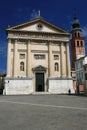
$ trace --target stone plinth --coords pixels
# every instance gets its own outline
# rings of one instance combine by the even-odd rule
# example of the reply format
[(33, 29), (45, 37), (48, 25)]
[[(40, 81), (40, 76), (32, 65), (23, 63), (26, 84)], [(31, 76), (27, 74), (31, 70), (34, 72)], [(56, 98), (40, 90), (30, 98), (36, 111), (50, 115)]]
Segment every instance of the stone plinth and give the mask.
[(33, 92), (32, 82), (32, 78), (24, 78), (20, 77), (22, 78), (6, 78), (5, 81), (5, 88), (3, 92), (3, 95), (18, 95), (25, 94), (29, 94)]

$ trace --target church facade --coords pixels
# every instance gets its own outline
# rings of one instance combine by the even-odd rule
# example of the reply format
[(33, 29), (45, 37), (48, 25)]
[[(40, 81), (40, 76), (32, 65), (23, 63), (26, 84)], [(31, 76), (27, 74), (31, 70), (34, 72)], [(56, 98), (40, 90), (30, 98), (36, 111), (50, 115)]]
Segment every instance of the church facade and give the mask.
[(40, 17), (30, 21), (13, 27), (7, 28), (6, 33), (7, 33), (8, 45), (7, 66), (7, 75), (5, 79), (5, 83), (4, 94), (9, 95), (24, 94), (28, 94), (36, 92), (53, 93), (68, 93), (69, 90), (71, 90), (71, 93), (75, 93), (74, 92), (71, 75), (70, 61), (69, 46), (69, 39), (70, 33), (52, 24)]

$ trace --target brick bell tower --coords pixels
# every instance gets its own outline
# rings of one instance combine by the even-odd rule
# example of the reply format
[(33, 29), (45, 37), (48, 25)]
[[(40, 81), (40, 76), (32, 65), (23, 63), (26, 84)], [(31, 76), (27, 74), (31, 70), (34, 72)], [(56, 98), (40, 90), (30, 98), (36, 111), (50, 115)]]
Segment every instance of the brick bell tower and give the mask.
[(75, 14), (74, 19), (74, 20), (72, 24), (72, 29), (71, 33), (72, 37), (70, 41), (71, 48), (72, 60), (71, 69), (74, 70), (75, 70), (75, 61), (81, 57), (85, 56), (85, 48), (84, 37), (82, 35), (82, 30), (81, 30), (79, 21), (76, 16)]

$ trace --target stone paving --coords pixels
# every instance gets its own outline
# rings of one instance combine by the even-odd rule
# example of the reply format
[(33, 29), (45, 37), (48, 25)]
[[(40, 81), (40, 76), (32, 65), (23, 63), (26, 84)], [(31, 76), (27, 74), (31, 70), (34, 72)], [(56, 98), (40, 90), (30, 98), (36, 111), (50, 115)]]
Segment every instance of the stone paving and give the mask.
[(37, 95), (19, 96), (0, 96), (0, 130), (87, 130), (87, 97), (80, 96), (66, 95), (46, 95), (42, 94), (44, 95)]

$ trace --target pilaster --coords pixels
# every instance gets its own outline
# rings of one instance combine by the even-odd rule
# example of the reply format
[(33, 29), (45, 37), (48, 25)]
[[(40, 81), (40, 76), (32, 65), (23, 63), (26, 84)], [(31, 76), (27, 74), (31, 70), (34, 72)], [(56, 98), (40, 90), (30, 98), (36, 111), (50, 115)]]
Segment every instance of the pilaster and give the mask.
[(71, 77), (71, 73), (70, 64), (70, 58), (69, 47), (69, 43), (66, 43), (66, 53), (67, 65), (67, 76), (70, 77)]
[(28, 40), (27, 47), (27, 63), (26, 61), (27, 67), (27, 76), (31, 77), (31, 42), (32, 41)]
[(60, 54), (61, 52), (60, 56), (61, 54), (60, 59), (60, 70), (61, 68), (60, 72), (60, 76), (63, 77), (64, 73), (64, 60), (63, 56), (64, 56), (63, 46), (63, 42), (59, 43), (61, 44), (60, 47)]
[(8, 39), (8, 47), (7, 56), (8, 54), (7, 59), (7, 77), (10, 77), (11, 75), (11, 39)]
[(15, 40), (14, 47), (14, 52), (13, 56), (14, 60), (13, 67), (13, 76), (16, 77), (17, 75), (17, 56), (18, 58), (17, 51), (17, 40)]
[(52, 62), (51, 64), (52, 60), (51, 61), (52, 57), (52, 46), (50, 41), (48, 44), (48, 74), (50, 78), (52, 75)]

